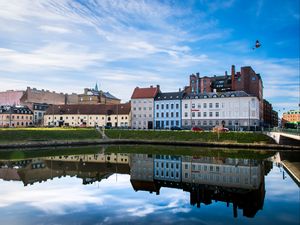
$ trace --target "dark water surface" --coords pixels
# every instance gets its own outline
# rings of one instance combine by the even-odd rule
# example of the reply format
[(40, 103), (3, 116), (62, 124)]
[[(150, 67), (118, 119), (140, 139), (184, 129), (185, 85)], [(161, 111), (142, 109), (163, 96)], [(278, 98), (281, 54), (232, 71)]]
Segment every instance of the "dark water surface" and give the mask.
[(280, 154), (276, 153), (217, 150), (201, 150), (194, 148), (154, 147), (121, 146), (106, 148), (97, 146), (85, 149), (69, 149), (65, 151), (20, 152), (0, 153), (0, 224), (20, 224), (296, 224), (300, 224), (300, 190), (298, 185), (283, 166), (285, 161), (290, 165), (299, 165), (299, 155)]

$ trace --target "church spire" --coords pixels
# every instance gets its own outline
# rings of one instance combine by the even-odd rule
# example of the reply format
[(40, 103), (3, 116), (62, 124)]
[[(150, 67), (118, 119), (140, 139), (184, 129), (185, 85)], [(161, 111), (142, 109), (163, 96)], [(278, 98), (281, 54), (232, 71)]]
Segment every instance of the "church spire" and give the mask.
[(98, 84), (96, 82), (95, 89), (94, 90), (98, 92), (99, 91), (98, 88)]

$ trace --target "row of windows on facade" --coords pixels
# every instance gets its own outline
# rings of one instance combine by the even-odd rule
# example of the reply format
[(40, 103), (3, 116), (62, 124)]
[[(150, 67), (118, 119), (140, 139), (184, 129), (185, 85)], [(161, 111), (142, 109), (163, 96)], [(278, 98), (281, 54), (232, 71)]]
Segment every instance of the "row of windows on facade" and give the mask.
[[(210, 121), (204, 120), (203, 121), (197, 120), (198, 121), (192, 120), (191, 122), (192, 126), (196, 125), (201, 126), (201, 125), (205, 126), (209, 125), (210, 126), (219, 125), (223, 125), (223, 123), (225, 127), (226, 125), (230, 126), (234, 126), (233, 125), (237, 126), (241, 125), (243, 124), (241, 124), (237, 121), (233, 121), (229, 120), (228, 122), (224, 120), (223, 121), (215, 120), (216, 121), (208, 120)], [(184, 120), (184, 125), (187, 126), (189, 125), (189, 120)], [(247, 123), (245, 120), (243, 125), (245, 126), (247, 125)]]
[[(195, 109), (196, 108), (196, 104), (194, 103), (192, 103), (191, 106), (192, 109)], [(219, 103), (215, 103), (215, 108), (220, 108), (220, 104)], [(209, 108), (213, 108), (213, 103), (210, 103), (208, 104)], [(207, 103), (203, 103), (203, 108), (207, 108)], [(199, 104), (201, 103), (197, 104), (197, 108), (199, 109), (201, 108), (201, 104)], [(188, 108), (189, 104), (185, 104), (184, 107), (186, 109)], [(222, 108), (224, 108), (224, 103), (222, 103)]]
[[(170, 171), (171, 172), (167, 171), (162, 171), (164, 170), (158, 171), (157, 169), (155, 176), (156, 177), (172, 178), (177, 178), (178, 180), (179, 176), (179, 172)], [(175, 173), (175, 177), (174, 175)]]
[[(122, 120), (125, 119), (129, 118), (126, 116), (125, 117), (121, 117)], [(52, 117), (53, 118), (54, 117), (49, 116), (48, 118), (50, 121)], [(110, 117), (107, 118), (109, 122), (111, 119), (111, 117)], [(86, 119), (89, 117), (85, 117), (84, 115), (83, 119)], [(60, 117), (60, 120), (63, 120), (63, 117)], [(103, 117), (102, 116), (102, 120), (106, 119)], [(54, 119), (57, 119), (56, 115), (54, 118)], [(75, 117), (70, 117), (73, 119), (75, 119)], [(97, 120), (98, 120), (98, 117), (94, 118)], [(78, 119), (81, 119), (81, 117), (78, 117)], [(92, 117), (91, 117), (88, 119), (92, 119)], [(69, 117), (66, 117), (67, 120)], [(117, 120), (117, 117), (114, 118)]]
[[(133, 107), (133, 111), (138, 111), (136, 110), (141, 111), (142, 109), (142, 107), (137, 107), (139, 108)], [(147, 107), (143, 107), (144, 112), (146, 109), (147, 111)], [(152, 107), (148, 107), (148, 108), (151, 112), (152, 108)]]
[[(163, 112), (160, 114), (157, 112), (156, 115), (157, 118), (159, 118), (161, 114), (162, 119), (163, 117), (164, 119), (164, 115), (166, 116), (167, 119), (169, 116), (169, 114), (171, 118), (174, 117), (174, 113), (172, 112), (168, 113), (170, 112), (165, 112), (167, 113), (163, 114), (165, 113)], [(179, 115), (179, 112), (176, 112), (175, 114), (175, 118), (176, 116), (178, 119)]]
[[(12, 127), (17, 126), (25, 126), (32, 125), (32, 122), (12, 122), (11, 125)], [(6, 124), (9, 125), (8, 121)], [(4, 125), (4, 124), (5, 123), (1, 124)]]
[[(16, 116), (12, 115), (11, 118), (12, 119), (26, 119), (29, 120), (27, 119), (32, 120), (32, 116)], [(10, 119), (10, 115), (5, 115), (7, 116), (0, 116), (0, 119), (6, 119), (4, 118), (9, 119)]]
[[(133, 114), (133, 117), (136, 118), (142, 118), (142, 114)], [(145, 118), (148, 116), (145, 114), (143, 114), (143, 117)], [(152, 115), (153, 114), (149, 114), (148, 118), (149, 116), (151, 119)]]
[[(212, 113), (214, 112), (209, 112), (207, 115), (207, 112), (203, 112), (203, 117), (207, 117), (208, 114), (210, 118), (211, 117), (214, 117), (212, 116), (219, 117), (220, 115), (220, 113), (218, 112)], [(192, 112), (191, 115), (193, 117), (197, 117), (195, 116), (200, 117), (201, 117), (202, 113), (201, 115), (201, 112), (197, 112), (197, 115), (196, 112)], [(189, 113), (187, 112), (185, 112), (184, 115), (184, 117), (189, 117)]]
[(154, 102), (151, 100), (146, 101), (148, 100), (133, 100), (132, 102), (133, 104), (138, 103), (147, 103), (147, 102), (151, 104)]
[(168, 110), (170, 107), (170, 109), (174, 109), (174, 105), (175, 105), (175, 109), (179, 109), (179, 104), (175, 104), (171, 103), (172, 104), (156, 104), (156, 109), (159, 110), (159, 109), (164, 110), (164, 108)]
[[(245, 184), (249, 184), (249, 178), (247, 177), (243, 178), (237, 177), (227, 176), (216, 174), (204, 174), (198, 173), (200, 174), (191, 174), (191, 178), (194, 179), (198, 178), (199, 179), (209, 181), (221, 182), (222, 181), (224, 183), (236, 183)], [(189, 178), (189, 173), (185, 173), (184, 178)], [(254, 184), (258, 181), (256, 180), (258, 179), (254, 178), (253, 177), (252, 181)]]
[(166, 169), (170, 168), (172, 169), (174, 168), (179, 169), (180, 167), (179, 163), (175, 163), (175, 165), (174, 167), (174, 163), (162, 162), (156, 162), (156, 168), (168, 168)]
[[(220, 166), (209, 165), (198, 165), (192, 164), (191, 167), (192, 172), (202, 171), (217, 172), (217, 173), (222, 172), (224, 173), (247, 174), (250, 172), (249, 168), (238, 167), (228, 166), (222, 166), (220, 169)], [(257, 173), (257, 169), (256, 167), (252, 167), (251, 170), (252, 175), (255, 175)], [(190, 165), (189, 164), (185, 164), (184, 169), (188, 170), (190, 167)]]
[[(120, 122), (120, 125), (121, 127), (126, 126), (127, 128), (128, 124), (127, 122)], [(75, 122), (71, 122), (72, 125), (78, 124), (79, 125), (83, 124), (82, 123), (82, 121), (78, 122), (77, 123)], [(89, 125), (95, 125), (91, 122), (89, 122)], [(48, 125), (51, 125), (51, 122), (48, 122)]]
[(168, 126), (172, 126), (176, 125), (174, 126), (179, 126), (179, 122), (178, 120), (174, 121), (173, 120), (169, 121), (167, 119), (167, 121), (156, 121), (156, 128), (160, 128), (159, 127), (163, 128), (164, 126), (164, 122), (165, 122), (165, 125)]

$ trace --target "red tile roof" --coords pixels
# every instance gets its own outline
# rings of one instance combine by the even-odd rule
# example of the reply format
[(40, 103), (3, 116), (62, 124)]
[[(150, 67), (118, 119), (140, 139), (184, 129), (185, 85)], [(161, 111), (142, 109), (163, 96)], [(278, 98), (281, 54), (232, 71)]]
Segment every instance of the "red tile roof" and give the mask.
[(159, 91), (159, 87), (155, 87), (143, 88), (136, 87), (134, 90), (133, 95), (132, 93), (131, 99), (144, 98), (154, 98)]
[(77, 105), (50, 105), (45, 114), (47, 115), (56, 114), (76, 114), (95, 115), (118, 114), (120, 115), (125, 114), (129, 114), (130, 112), (131, 107), (130, 103), (124, 103), (126, 104), (105, 105), (98, 105), (100, 104), (94, 105), (83, 105), (85, 104)]

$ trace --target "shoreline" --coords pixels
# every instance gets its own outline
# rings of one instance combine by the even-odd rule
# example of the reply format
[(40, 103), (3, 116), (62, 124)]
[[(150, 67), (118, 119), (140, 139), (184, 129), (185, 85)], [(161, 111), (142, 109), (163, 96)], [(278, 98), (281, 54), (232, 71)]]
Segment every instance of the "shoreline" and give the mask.
[(273, 144), (268, 144), (232, 143), (208, 142), (186, 141), (169, 141), (147, 140), (121, 139), (96, 139), (94, 140), (68, 140), (60, 141), (62, 140), (50, 141), (45, 141), (23, 142), (4, 144), (6, 143), (0, 143), (0, 151), (4, 151), (14, 149), (27, 149), (31, 148), (34, 149), (44, 147), (74, 146), (100, 145), (157, 145), (180, 146), (205, 147), (210, 147), (221, 148), (219, 147), (227, 148), (231, 148), (238, 149), (242, 148), (249, 149), (258, 149), (282, 151), (300, 151), (300, 146), (279, 145)]

